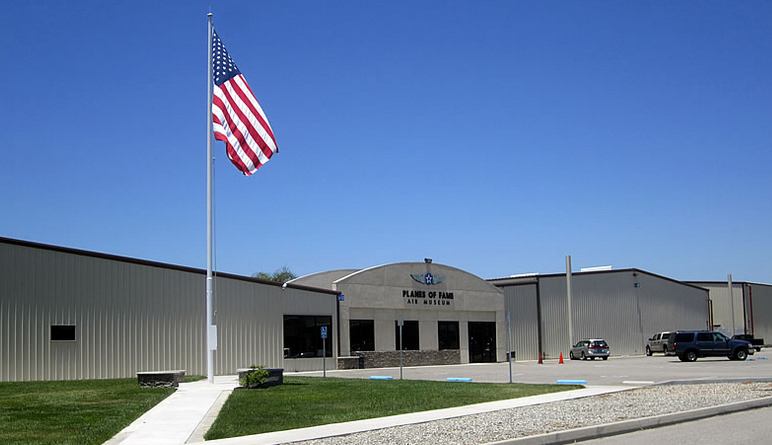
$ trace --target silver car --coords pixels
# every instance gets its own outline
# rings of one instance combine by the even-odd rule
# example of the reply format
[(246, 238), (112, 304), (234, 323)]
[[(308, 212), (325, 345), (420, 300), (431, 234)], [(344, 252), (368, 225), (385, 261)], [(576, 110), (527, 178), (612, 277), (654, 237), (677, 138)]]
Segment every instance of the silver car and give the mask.
[(568, 356), (573, 360), (578, 359), (586, 360), (588, 358), (593, 360), (597, 357), (607, 360), (610, 354), (610, 349), (607, 343), (604, 339), (596, 338), (589, 339), (583, 339), (576, 343), (571, 349)]

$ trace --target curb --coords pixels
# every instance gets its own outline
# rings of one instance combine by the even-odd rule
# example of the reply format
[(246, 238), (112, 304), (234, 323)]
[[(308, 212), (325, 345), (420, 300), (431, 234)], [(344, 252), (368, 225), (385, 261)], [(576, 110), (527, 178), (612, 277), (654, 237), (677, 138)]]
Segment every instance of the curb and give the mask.
[(664, 426), (747, 410), (772, 406), (772, 397), (757, 399), (674, 413), (617, 422), (549, 433), (488, 443), (487, 445), (534, 445), (563, 444), (638, 431), (644, 429)]
[(768, 382), (772, 382), (772, 378), (746, 377), (748, 378), (716, 378), (694, 379), (672, 380), (657, 382), (656, 385), (688, 385), (701, 384), (724, 383), (733, 383), (758, 382), (763, 383)]

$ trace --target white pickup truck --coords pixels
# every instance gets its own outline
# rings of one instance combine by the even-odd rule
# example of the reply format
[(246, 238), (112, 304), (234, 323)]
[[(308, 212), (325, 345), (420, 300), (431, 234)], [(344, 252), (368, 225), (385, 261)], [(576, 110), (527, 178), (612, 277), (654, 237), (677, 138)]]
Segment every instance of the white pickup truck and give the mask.
[(655, 334), (649, 339), (645, 349), (646, 356), (650, 356), (654, 353), (665, 353), (668, 339), (670, 335), (671, 331), (663, 331)]

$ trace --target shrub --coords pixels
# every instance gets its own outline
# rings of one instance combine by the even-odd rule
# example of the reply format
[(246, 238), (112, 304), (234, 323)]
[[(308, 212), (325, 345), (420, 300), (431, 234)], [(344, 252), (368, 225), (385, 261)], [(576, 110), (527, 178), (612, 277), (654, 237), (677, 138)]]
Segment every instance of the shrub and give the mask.
[(254, 388), (261, 387), (267, 380), (269, 373), (262, 365), (253, 365), (249, 367), (253, 369), (246, 373), (240, 382), (240, 385), (249, 388)]

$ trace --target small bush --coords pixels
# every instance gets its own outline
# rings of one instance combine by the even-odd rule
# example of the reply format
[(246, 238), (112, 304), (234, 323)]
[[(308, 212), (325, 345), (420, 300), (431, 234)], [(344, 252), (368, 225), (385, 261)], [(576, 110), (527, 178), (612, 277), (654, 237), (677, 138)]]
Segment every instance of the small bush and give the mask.
[(252, 370), (246, 373), (244, 377), (240, 380), (240, 385), (247, 388), (254, 388), (261, 387), (267, 380), (269, 373), (262, 365), (251, 365)]

